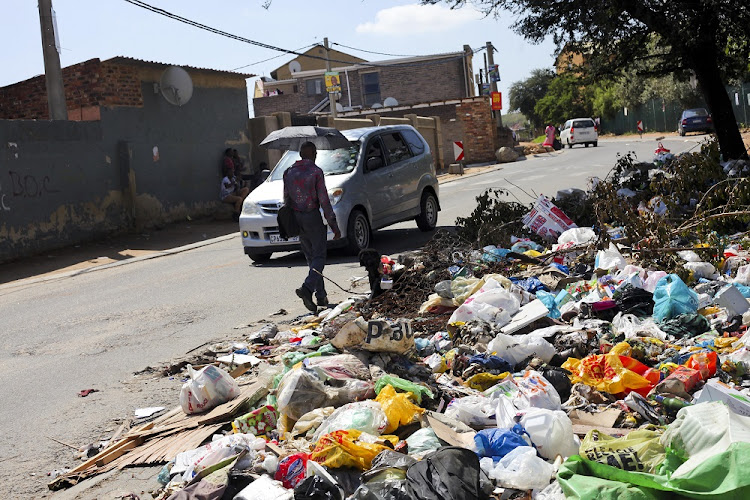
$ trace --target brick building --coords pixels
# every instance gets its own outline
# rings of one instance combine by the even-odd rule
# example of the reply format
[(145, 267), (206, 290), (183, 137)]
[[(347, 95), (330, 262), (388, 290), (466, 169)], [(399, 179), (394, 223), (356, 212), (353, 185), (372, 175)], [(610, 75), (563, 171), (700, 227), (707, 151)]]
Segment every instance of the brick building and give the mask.
[[(409, 105), (451, 99), (460, 99), (475, 96), (473, 80), (472, 53), (470, 47), (464, 45), (464, 50), (460, 52), (389, 60), (376, 62), (361, 62), (349, 65), (332, 63), (331, 71), (338, 72), (341, 83), (341, 91), (338, 101), (343, 111), (382, 107), (394, 101), (385, 99), (392, 98), (399, 105)], [(281, 90), (281, 94), (253, 98), (255, 116), (265, 116), (284, 111), (302, 115), (329, 110), (328, 97), (324, 83), (325, 68), (292, 72), (282, 81), (264, 81), (263, 86), (268, 89)], [(285, 66), (271, 73), (278, 75)]]

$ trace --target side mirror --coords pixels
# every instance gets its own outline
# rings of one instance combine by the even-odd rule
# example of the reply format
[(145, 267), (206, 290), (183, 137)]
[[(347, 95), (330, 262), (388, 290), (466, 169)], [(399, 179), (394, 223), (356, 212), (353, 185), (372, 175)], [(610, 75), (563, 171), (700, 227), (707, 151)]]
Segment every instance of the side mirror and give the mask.
[(261, 171), (260, 176), (260, 182), (264, 182), (268, 177), (270, 174), (270, 170), (266, 169), (265, 169)]
[(371, 171), (376, 170), (382, 167), (383, 166), (383, 162), (382, 157), (376, 156), (371, 157), (367, 158), (366, 166), (368, 171)]

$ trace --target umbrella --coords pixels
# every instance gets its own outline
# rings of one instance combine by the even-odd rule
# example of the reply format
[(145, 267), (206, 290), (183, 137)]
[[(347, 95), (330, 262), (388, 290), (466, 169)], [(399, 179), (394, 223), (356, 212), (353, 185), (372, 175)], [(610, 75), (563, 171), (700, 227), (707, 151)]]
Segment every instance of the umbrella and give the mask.
[(306, 142), (312, 142), (319, 149), (332, 149), (347, 148), (351, 146), (350, 141), (341, 132), (334, 128), (313, 126), (291, 126), (271, 132), (259, 145), (265, 148), (270, 149), (291, 150), (298, 151), (301, 145)]

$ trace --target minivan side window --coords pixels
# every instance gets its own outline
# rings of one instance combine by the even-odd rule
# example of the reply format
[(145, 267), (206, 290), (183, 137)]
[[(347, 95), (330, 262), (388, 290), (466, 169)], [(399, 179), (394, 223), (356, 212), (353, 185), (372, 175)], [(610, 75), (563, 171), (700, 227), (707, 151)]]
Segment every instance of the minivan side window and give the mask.
[(417, 134), (412, 130), (407, 129), (402, 131), (402, 135), (408, 144), (410, 148), (413, 155), (415, 156), (423, 154), (425, 151), (425, 146), (423, 142)]
[(375, 137), (369, 141), (365, 150), (365, 172), (379, 169), (386, 165), (386, 157), (383, 152), (383, 148), (379, 138)]
[(564, 130), (566, 130), (570, 128), (571, 122), (572, 121), (567, 121), (564, 125)]
[(393, 164), (412, 157), (412, 153), (400, 133), (396, 132), (392, 132), (390, 133), (386, 133), (381, 136), (382, 139), (386, 148), (389, 163)]

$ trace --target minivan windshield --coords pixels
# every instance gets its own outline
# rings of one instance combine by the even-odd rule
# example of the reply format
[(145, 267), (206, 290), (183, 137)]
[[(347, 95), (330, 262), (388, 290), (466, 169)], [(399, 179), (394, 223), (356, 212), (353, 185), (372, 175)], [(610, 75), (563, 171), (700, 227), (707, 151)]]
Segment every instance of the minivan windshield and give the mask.
[[(351, 147), (332, 150), (324, 150), (318, 149), (315, 164), (321, 168), (326, 176), (331, 175), (337, 175), (351, 173), (356, 167), (360, 146), (360, 142), (352, 142)], [(297, 161), (301, 159), (298, 151), (287, 151), (276, 165), (270, 175), (270, 180), (274, 181), (283, 179), (283, 173)]]

